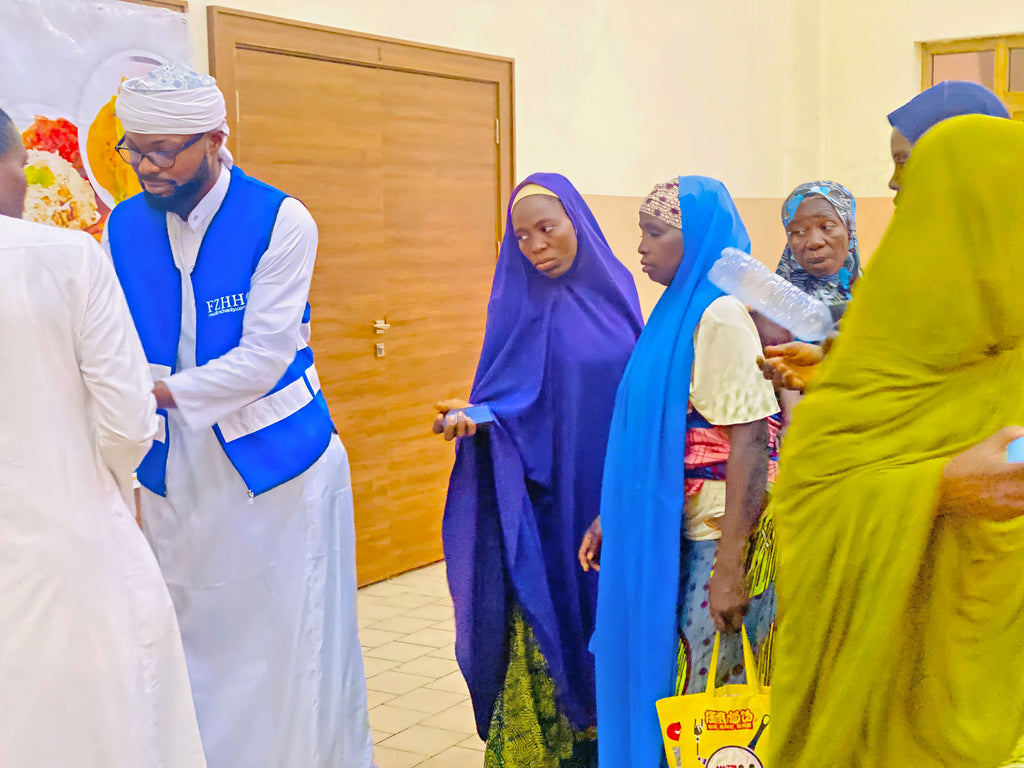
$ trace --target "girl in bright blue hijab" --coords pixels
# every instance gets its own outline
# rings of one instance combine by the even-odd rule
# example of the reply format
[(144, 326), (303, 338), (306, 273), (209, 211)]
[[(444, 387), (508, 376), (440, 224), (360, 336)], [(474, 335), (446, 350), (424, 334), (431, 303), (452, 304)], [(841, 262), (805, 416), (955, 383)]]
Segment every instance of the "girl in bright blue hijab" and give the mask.
[[(731, 197), (721, 181), (691, 175), (656, 187), (640, 209), (641, 265), (649, 278), (667, 287), (641, 335), (619, 386), (609, 437), (601, 501), (603, 534), (596, 629), (591, 645), (596, 660), (599, 764), (619, 768), (651, 768), (663, 753), (655, 703), (659, 698), (703, 690), (716, 629), (725, 633), (719, 667), (728, 683), (743, 674), (738, 632), (745, 624), (756, 647), (774, 614), (774, 594), (769, 590), (752, 603), (746, 584), (747, 545), (759, 522), (769, 474), (769, 417), (779, 410), (772, 385), (763, 379), (754, 362), (761, 349), (756, 329), (743, 304), (714, 287), (706, 275), (725, 247), (750, 251), (750, 241)], [(698, 439), (709, 454), (718, 451), (720, 461), (693, 461), (693, 445)]]

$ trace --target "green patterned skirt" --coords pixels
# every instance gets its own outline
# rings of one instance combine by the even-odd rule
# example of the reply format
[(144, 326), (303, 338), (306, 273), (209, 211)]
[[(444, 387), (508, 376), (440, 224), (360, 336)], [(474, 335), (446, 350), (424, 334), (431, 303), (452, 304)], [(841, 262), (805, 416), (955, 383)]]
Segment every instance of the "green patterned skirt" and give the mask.
[(484, 768), (593, 768), (597, 766), (596, 728), (576, 732), (556, 705), (554, 687), (546, 662), (520, 609), (516, 607), (513, 612), (509, 640), (509, 661), (503, 690), (496, 703), (486, 746)]

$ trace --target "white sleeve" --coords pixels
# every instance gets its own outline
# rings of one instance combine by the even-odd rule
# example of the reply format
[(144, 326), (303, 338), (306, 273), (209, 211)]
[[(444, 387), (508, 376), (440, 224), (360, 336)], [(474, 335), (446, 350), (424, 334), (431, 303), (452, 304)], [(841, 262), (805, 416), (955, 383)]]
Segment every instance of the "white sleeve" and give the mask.
[(192, 430), (207, 428), (269, 392), (278, 381), (294, 358), (296, 351), (304, 345), (301, 328), (314, 266), (318, 240), (317, 227), (311, 215), (300, 202), (288, 197), (280, 208), (268, 248), (253, 275), (244, 316), (242, 337), (238, 346), (204, 365), (179, 372), (164, 380), (172, 394), (179, 412)]
[(102, 460), (114, 477), (127, 501), (131, 498), (134, 471), (148, 450), (159, 425), (148, 365), (125, 299), (110, 260), (90, 237), (86, 242), (85, 267), (88, 283), (88, 292), (77, 336), (77, 353), (80, 372), (90, 396), (97, 441)]
[(721, 297), (711, 304), (705, 312), (696, 331), (694, 345), (694, 362), (690, 394), (690, 400), (694, 408), (710, 423), (723, 426), (754, 422), (775, 414), (780, 410), (772, 384), (765, 379), (756, 363), (761, 347), (756, 328), (744, 306), (733, 297)]

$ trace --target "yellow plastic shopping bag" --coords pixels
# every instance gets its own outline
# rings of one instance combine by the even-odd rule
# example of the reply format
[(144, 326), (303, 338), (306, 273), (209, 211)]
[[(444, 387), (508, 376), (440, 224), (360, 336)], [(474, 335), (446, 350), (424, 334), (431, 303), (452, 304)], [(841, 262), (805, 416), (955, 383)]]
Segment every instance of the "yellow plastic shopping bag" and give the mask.
[(669, 768), (764, 768), (763, 757), (767, 751), (768, 726), (770, 722), (769, 705), (769, 688), (761, 686), (753, 654), (747, 634), (743, 630), (742, 637), (747, 683), (742, 685), (727, 685), (715, 689), (715, 683), (721, 636), (716, 636), (709, 668), (707, 690), (703, 693), (665, 698), (656, 702)]

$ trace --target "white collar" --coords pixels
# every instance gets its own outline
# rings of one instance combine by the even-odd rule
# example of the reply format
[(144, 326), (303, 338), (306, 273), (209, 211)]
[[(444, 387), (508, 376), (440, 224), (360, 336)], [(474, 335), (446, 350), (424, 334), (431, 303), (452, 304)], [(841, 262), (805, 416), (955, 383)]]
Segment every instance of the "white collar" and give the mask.
[[(187, 221), (188, 226), (195, 232), (207, 223), (219, 209), (225, 198), (230, 184), (231, 176), (229, 169), (222, 164), (219, 177), (212, 188), (200, 201), (189, 215)], [(176, 217), (176, 214), (170, 214)]]

